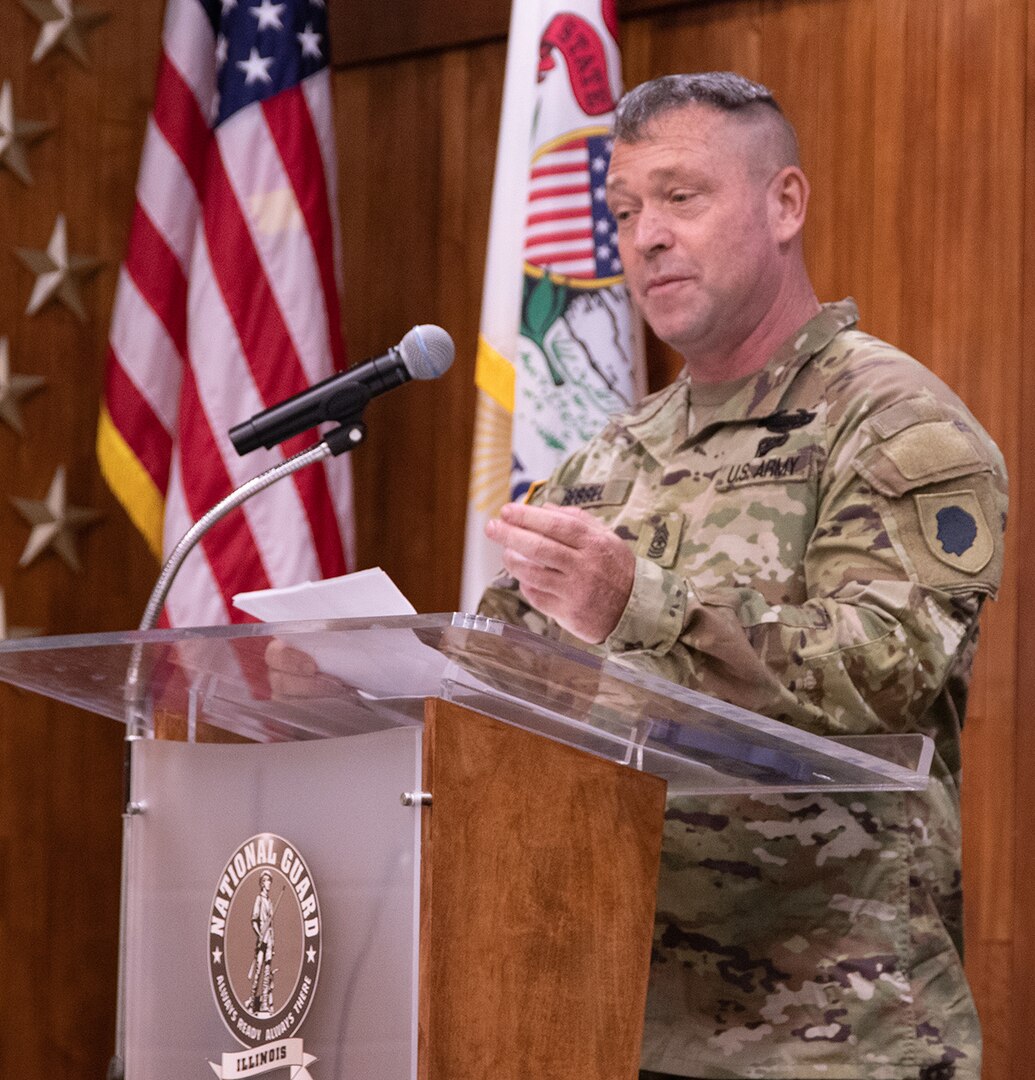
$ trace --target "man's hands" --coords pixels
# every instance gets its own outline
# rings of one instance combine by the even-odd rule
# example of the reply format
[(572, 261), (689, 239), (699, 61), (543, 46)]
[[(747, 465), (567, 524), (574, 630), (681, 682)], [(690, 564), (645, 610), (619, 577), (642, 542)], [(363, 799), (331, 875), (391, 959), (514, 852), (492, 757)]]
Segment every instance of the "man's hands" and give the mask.
[(635, 571), (635, 557), (630, 547), (605, 525), (582, 509), (549, 505), (541, 507), (512, 503), (503, 506), (499, 517), (486, 524), (486, 535), (504, 548), (504, 567), (519, 583), (521, 593), (532, 606), (581, 640), (594, 644), (602, 643), (617, 625), (631, 594)]

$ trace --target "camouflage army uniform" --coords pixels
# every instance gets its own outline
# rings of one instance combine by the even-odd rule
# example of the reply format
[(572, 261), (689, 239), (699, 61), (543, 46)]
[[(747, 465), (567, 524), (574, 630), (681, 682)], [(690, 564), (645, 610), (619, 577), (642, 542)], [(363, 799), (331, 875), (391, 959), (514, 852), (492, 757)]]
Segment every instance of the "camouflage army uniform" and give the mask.
[[(981, 1032), (961, 964), (959, 739), (981, 604), (996, 589), (1001, 572), (1006, 480), (1001, 454), (956, 396), (918, 362), (855, 329), (856, 307), (847, 301), (827, 306), (699, 427), (694, 423), (694, 389), (683, 378), (619, 418), (560, 469), (534, 500), (581, 505), (614, 527), (638, 554), (632, 594), (618, 625), (601, 648), (632, 665), (817, 733), (833, 735), (920, 731), (937, 745), (932, 780), (926, 792), (669, 800), (642, 1067), (679, 1076), (902, 1080), (978, 1080)], [(486, 592), (480, 611), (570, 642), (575, 640), (524, 603), (505, 576)]]

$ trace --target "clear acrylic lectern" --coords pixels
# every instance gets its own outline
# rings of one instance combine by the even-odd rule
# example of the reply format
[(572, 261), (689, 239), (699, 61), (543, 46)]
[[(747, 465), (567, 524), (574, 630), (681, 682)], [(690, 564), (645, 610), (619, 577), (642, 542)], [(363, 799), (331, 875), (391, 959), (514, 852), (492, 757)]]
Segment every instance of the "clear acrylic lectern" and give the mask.
[[(126, 723), (131, 745), (122, 962), (125, 1066), (128, 1080), (178, 1080), (209, 1076), (306, 1080), (458, 1080), (636, 1078), (665, 792), (716, 795), (784, 792), (918, 789), (925, 785), (933, 748), (922, 735), (826, 740), (636, 671), (632, 668), (474, 615), (434, 615), (173, 630), (26, 640), (0, 644), (0, 679)], [(309, 656), (319, 679), (284, 679), (283, 660), (268, 661), (273, 639)]]

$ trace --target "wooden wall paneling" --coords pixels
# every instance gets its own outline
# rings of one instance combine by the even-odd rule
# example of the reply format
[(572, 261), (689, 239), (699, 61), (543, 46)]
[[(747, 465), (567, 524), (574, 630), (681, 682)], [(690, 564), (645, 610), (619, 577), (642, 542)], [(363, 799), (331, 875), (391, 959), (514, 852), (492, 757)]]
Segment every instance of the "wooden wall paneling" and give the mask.
[(874, 22), (879, 17), (871, 6), (849, 2), (816, 4), (796, 2), (767, 7), (762, 27), (760, 80), (770, 86), (799, 132), (803, 166), (813, 185), (809, 219), (805, 233), (806, 258), (820, 299), (827, 300), (854, 294), (864, 319), (872, 304), (871, 285), (873, 246), (873, 100)]
[[(444, 0), (434, 5), (422, 5), (419, 0), (383, 0), (375, 9), (354, 0), (341, 0), (331, 6), (329, 13), (334, 64), (347, 67), (400, 59), (414, 54), (504, 40), (508, 31), (511, 8), (510, 0), (481, 0), (476, 5), (461, 0)], [(687, 6), (696, 0), (624, 0), (618, 0), (617, 8), (620, 17)]]
[[(1023, 212), (1023, 8), (1022, 4), (974, 3), (938, 6), (936, 104), (937, 128), (932, 230), (935, 254), (932, 275), (931, 366), (962, 394), (1002, 447), (1012, 475), (1017, 475), (1020, 388), (1016, 358), (1020, 352), (1020, 222)], [(1013, 921), (1016, 866), (1002, 825), (1012, 820), (1017, 776), (1002, 762), (1014, 760), (1016, 721), (1016, 535), (1007, 533), (1008, 558), (1001, 601), (990, 606), (983, 623), (984, 643), (979, 651), (964, 746), (964, 876), (967, 901), (967, 966), (983, 1020), (987, 1076), (1011, 1076), (1019, 1066), (1017, 1034), (1009, 1014), (1012, 941), (1024, 929)]]
[(376, 401), (368, 411), (369, 439), (354, 455), (359, 566), (382, 564), (420, 610), (452, 610), (457, 604), (474, 402), (473, 371), (505, 50), (500, 44), (337, 73), (335, 84), (338, 106), (346, 285), (345, 318), (351, 353), (357, 357), (381, 351), (415, 322), (438, 322), (453, 335), (458, 353), (453, 368), (437, 382), (410, 386)]
[(332, 42), (335, 64), (356, 65), (395, 59), (415, 53), (469, 45), (506, 36), (511, 8), (510, 0), (480, 0), (475, 4), (450, 1), (431, 5), (415, 0), (382, 0), (376, 7), (346, 0), (330, 7)]
[(1024, 254), (1020, 290), (1022, 321), (1021, 347), (1017, 359), (1021, 375), (1021, 416), (1018, 459), (1014, 474), (1011, 520), (1017, 558), (1016, 588), (1012, 595), (1018, 623), (1016, 646), (1017, 693), (1015, 705), (1016, 744), (1012, 761), (1004, 756), (999, 767), (1012, 770), (1016, 778), (1014, 806), (1009, 817), (1000, 824), (1001, 844), (1012, 843), (1016, 875), (1012, 951), (1012, 978), (1009, 982), (1008, 1011), (1011, 1030), (1019, 1034), (1014, 1077), (1019, 1079), (1031, 1065), (1025, 1036), (1035, 1029), (1035, 994), (1030, 993), (1030, 981), (1035, 970), (1035, 936), (1030, 931), (1035, 902), (1035, 729), (1027, 710), (1035, 699), (1035, 654), (1030, 627), (1035, 604), (1035, 579), (1027, 553), (1035, 550), (1035, 400), (1035, 242), (1035, 32), (1035, 0), (1028, 0), (1026, 7), (1026, 65), (1024, 154), (1025, 168), (1023, 231)]
[(457, 360), (433, 406), (436, 447), (435, 472), (432, 480), (437, 509), (432, 555), (437, 566), (437, 599), (442, 610), (459, 606), (461, 549), (467, 510), (468, 482), (475, 409), (474, 367), (479, 329), (482, 287), (506, 52), (505, 43), (491, 43), (443, 57), (443, 90), (439, 118), (443, 134), (440, 150), (442, 212), (434, 272), (438, 307), (443, 312), (457, 347)]
[[(436, 59), (421, 58), (349, 73), (338, 80), (339, 155), (341, 163), (346, 292), (344, 310), (350, 353), (356, 359), (381, 353), (415, 323), (443, 321), (433, 307), (433, 267), (438, 207), (438, 176), (435, 168), (440, 130), (434, 110), (440, 89)], [(381, 564), (420, 608), (428, 600), (424, 573), (435, 510), (426, 465), (434, 456), (431, 400), (439, 388), (414, 383), (373, 403), (366, 413), (369, 441), (352, 454), (357, 493), (359, 565)], [(405, 520), (393, 521), (393, 511), (404, 506)], [(349, 120), (343, 131), (340, 118)]]
[[(0, 585), (5, 589), (9, 624), (43, 627), (51, 635), (134, 626), (157, 567), (103, 486), (94, 459), (93, 444), (110, 307), (128, 225), (145, 114), (154, 80), (162, 0), (114, 0), (104, 6), (113, 17), (88, 37), (89, 68), (59, 50), (34, 66), (30, 61), (40, 24), (16, 4), (6, 6), (0, 43), (0, 80), (12, 81), (16, 116), (53, 122), (57, 129), (28, 152), (35, 183), (27, 188), (6, 169), (0, 171), (0, 335), (10, 337), (12, 370), (46, 377), (47, 386), (23, 406), (24, 439), (0, 424)], [(5, 962), (4, 1025), (0, 1040), (0, 1074), (84, 1078), (104, 1075), (114, 1033), (122, 735), (116, 724), (0, 686), (0, 948)], [(9, 502), (11, 495), (42, 498), (59, 463), (66, 466), (70, 502), (103, 510), (105, 518), (77, 541), (84, 572), (76, 576), (50, 552), (23, 570), (16, 566), (30, 531)], [(31, 318), (24, 314), (34, 278), (11, 254), (12, 247), (45, 248), (58, 212), (66, 214), (71, 251), (103, 258), (108, 264), (80, 290), (90, 319), (84, 324), (53, 303)]]

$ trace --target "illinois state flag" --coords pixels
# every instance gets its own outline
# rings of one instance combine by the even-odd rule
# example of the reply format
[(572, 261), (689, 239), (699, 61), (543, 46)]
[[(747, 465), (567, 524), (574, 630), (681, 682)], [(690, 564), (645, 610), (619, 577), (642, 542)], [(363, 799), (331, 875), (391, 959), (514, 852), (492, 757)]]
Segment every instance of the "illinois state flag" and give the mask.
[(513, 0), (503, 103), (497, 152), (476, 372), (478, 392), (465, 544), (461, 607), (474, 611), (482, 590), (501, 569), (500, 550), (483, 536), (484, 524), (506, 501), (517, 498), (599, 430), (611, 413), (629, 406), (643, 393), (643, 366), (639, 322), (633, 315), (617, 251), (615, 223), (606, 206), (603, 189), (610, 157), (610, 125), (622, 82), (614, 0)]
[[(327, 19), (323, 0), (168, 0), (154, 109), (149, 120), (126, 259), (120, 273), (110, 336), (106, 390), (96, 441), (103, 474), (157, 555), (168, 552), (187, 528), (234, 487), (314, 440), (299, 435), (280, 449), (238, 457), (226, 436), (227, 428), (344, 367), (339, 305), (339, 271)], [(236, 593), (344, 573), (351, 541), (351, 481), (347, 462), (335, 459), (272, 486), (216, 526), (186, 561), (170, 595), (165, 616), (172, 625), (222, 624), (234, 616), (229, 600)]]

